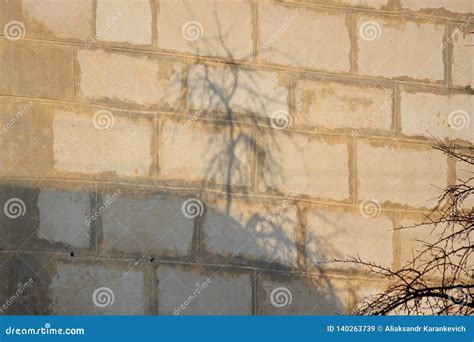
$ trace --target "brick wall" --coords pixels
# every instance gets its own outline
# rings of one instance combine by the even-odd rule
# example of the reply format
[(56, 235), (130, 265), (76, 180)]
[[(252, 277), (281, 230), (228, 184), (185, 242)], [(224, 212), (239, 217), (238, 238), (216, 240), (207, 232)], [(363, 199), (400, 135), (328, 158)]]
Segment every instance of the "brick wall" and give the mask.
[(473, 143), (473, 54), (474, 8), (471, 0), (302, 0), (298, 1), (192, 0), (88, 0), (80, 1), (0, 0), (0, 205), (0, 293), (2, 314), (324, 314), (349, 313), (358, 300), (383, 284), (360, 268), (328, 261), (356, 256), (397, 269), (416, 249), (412, 234), (392, 229), (406, 222), (418, 222), (434, 203), (440, 188), (453, 183), (464, 170), (431, 147), (436, 139), (455, 139), (459, 145)]

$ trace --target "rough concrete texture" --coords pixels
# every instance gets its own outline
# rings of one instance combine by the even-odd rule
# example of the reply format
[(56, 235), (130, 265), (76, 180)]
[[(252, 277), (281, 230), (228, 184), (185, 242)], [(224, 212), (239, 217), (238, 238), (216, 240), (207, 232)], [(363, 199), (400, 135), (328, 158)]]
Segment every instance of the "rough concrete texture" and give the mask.
[(295, 124), (298, 126), (306, 126), (333, 129), (342, 129), (346, 128), (390, 130), (392, 122), (392, 104), (391, 89), (386, 89), (382, 87), (365, 87), (337, 82), (329, 82), (326, 80), (299, 80), (296, 85), (295, 90)]
[(52, 0), (24, 0), (21, 2), (23, 15), (21, 19), (27, 21), (28, 35), (32, 37), (45, 37), (49, 36), (61, 39), (71, 39), (84, 40), (92, 38), (92, 20), (93, 0), (86, 0), (74, 2), (60, 2)]
[(108, 314), (115, 315), (139, 315), (145, 313), (144, 308), (145, 291), (144, 286), (144, 272), (137, 269), (129, 268), (108, 267), (94, 263), (89, 265), (58, 263), (56, 267), (56, 272), (50, 286), (53, 313), (61, 315), (67, 314), (86, 315)]
[(228, 201), (219, 201), (214, 205), (209, 205), (203, 222), (204, 244), (207, 252), (222, 254), (227, 258), (238, 256), (249, 259), (262, 260), (269, 263), (276, 262), (288, 266), (295, 266), (297, 261), (296, 248), (296, 230), (297, 224), (296, 207), (288, 201), (277, 202), (270, 205), (264, 205), (257, 203), (247, 203), (243, 201), (235, 200), (229, 205)]
[(85, 248), (89, 247), (90, 233), (86, 221), (91, 215), (91, 205), (88, 193), (80, 192), (66, 192), (53, 189), (43, 189), (38, 196), (39, 220), (39, 230), (38, 237), (53, 242), (60, 242), (74, 247)]
[(136, 56), (107, 52), (103, 50), (79, 50), (77, 54), (77, 66), (79, 70), (79, 93), (86, 99), (94, 101), (116, 101), (145, 106), (173, 106), (178, 102), (180, 94), (181, 70), (181, 63), (165, 60), (158, 60), (144, 56)]
[(73, 50), (71, 46), (48, 45), (40, 43), (35, 43), (2, 39), (0, 42), (0, 58), (2, 62), (0, 65), (0, 91), (4, 94), (20, 96), (50, 98), (61, 100), (69, 100), (73, 98), (74, 94), (73, 54)]
[(331, 71), (336, 72), (348, 72), (350, 68), (350, 37), (343, 13), (328, 13), (324, 11), (314, 11), (310, 9), (301, 10), (298, 8), (272, 4), (265, 1), (259, 4), (258, 14), (259, 28), (259, 36), (257, 52), (259, 60), (272, 63), (284, 64)]
[[(471, 24), (474, 22), (474, 16), (470, 16), (471, 25), (465, 25), (470, 19), (465, 20), (462, 24), (456, 23), (451, 26), (451, 33), (448, 37), (452, 37), (453, 46), (452, 81), (455, 86), (473, 86), (474, 74), (473, 58), (472, 51), (466, 48), (474, 44), (474, 40), (473, 35), (468, 32), (474, 32), (474, 25)], [(474, 12), (473, 8), (471, 12)]]
[(159, 4), (157, 23), (158, 37), (158, 48), (207, 56), (214, 56), (239, 60), (246, 59), (251, 59), (253, 46), (252, 37), (252, 11), (250, 1), (244, 0), (223, 1), (203, 0), (198, 2), (190, 0), (181, 1), (163, 0)]
[(262, 192), (267, 187), (281, 190), (286, 194), (304, 194), (312, 197), (341, 200), (349, 198), (349, 164), (348, 147), (343, 141), (336, 143), (331, 143), (308, 136), (295, 134), (291, 135), (284, 133), (276, 133), (270, 132), (263, 137), (262, 146), (265, 154), (263, 162), (263, 173), (264, 183), (261, 188)]
[(444, 77), (443, 51), (442, 46), (445, 29), (443, 25), (426, 22), (408, 21), (395, 21), (378, 17), (364, 17), (357, 20), (357, 37), (358, 55), (357, 68), (360, 73), (375, 76), (381, 76), (389, 78), (396, 77), (434, 81), (441, 81)]
[(119, 0), (98, 0), (96, 11), (96, 35), (98, 39), (103, 41), (129, 43), (139, 45), (150, 45), (152, 40), (152, 11), (150, 2), (147, 0), (142, 0), (134, 1), (133, 6), (129, 1)]
[(222, 271), (207, 270), (200, 268), (187, 268), (163, 266), (159, 266), (157, 271), (159, 311), (160, 314), (171, 315), (250, 315), (252, 312), (252, 284), (251, 279), (248, 273), (229, 273)]
[(299, 1), (253, 0), (139, 0), (135, 1), (115, 0), (0, 0), (0, 310), (21, 284), (33, 279), (32, 287), (0, 314), (162, 314), (177, 315), (200, 314), (349, 314), (360, 299), (374, 291), (373, 284), (387, 285), (360, 268), (325, 262), (355, 256), (396, 269), (419, 247), (412, 238), (430, 239), (427, 230), (392, 230), (401, 224), (417, 222), (435, 204), (441, 188), (472, 176), (471, 169), (432, 149), (437, 138), (464, 148), (473, 144), (473, 50), (474, 12), (471, 0), (303, 0)]
[(435, 136), (440, 138), (461, 139), (469, 141), (474, 141), (474, 116), (471, 109), (474, 108), (474, 97), (465, 94), (455, 95), (442, 95), (426, 93), (411, 93), (403, 92), (401, 95), (401, 107), (402, 133), (409, 135), (417, 135), (429, 137)]
[(101, 216), (104, 235), (103, 240), (103, 247), (109, 255), (115, 250), (128, 254), (147, 255), (164, 255), (169, 254), (183, 256), (190, 252), (194, 228), (194, 220), (184, 216), (181, 208), (185, 199), (161, 194), (126, 193), (119, 189), (114, 192), (103, 193), (101, 204), (105, 209)]
[[(374, 213), (373, 217), (368, 216), (364, 217), (361, 213), (346, 213), (334, 212), (330, 213), (313, 210), (308, 214), (306, 226), (306, 250), (308, 261), (316, 265), (326, 263), (336, 259), (339, 260), (347, 260), (351, 257), (358, 256), (365, 260), (371, 260), (376, 263), (391, 266), (393, 261), (393, 254), (387, 252), (392, 249), (393, 237), (393, 225), (391, 220), (386, 217), (380, 215), (380, 213)], [(341, 267), (341, 265), (332, 265), (335, 267)]]
[[(275, 111), (284, 111), (288, 112), (289, 108), (287, 103), (288, 93), (287, 85), (283, 76), (279, 73), (252, 70), (243, 68), (227, 67), (211, 67), (199, 64), (193, 65), (189, 68), (188, 82), (188, 95), (187, 102), (190, 107), (195, 110), (215, 110), (227, 113), (230, 111), (233, 113), (250, 113), (264, 117), (270, 117)], [(258, 79), (258, 83), (254, 82)]]
[(258, 314), (267, 315), (338, 315), (347, 313), (348, 305), (348, 299), (347, 286), (346, 282), (335, 279), (329, 279), (324, 277), (312, 279), (306, 279), (298, 277), (289, 278), (273, 276), (260, 276), (257, 281), (258, 304), (259, 310)]
[(439, 190), (435, 187), (445, 187), (447, 179), (447, 159), (442, 153), (428, 149), (421, 151), (403, 147), (374, 146), (363, 142), (357, 146), (359, 194), (361, 199), (375, 199), (379, 202), (388, 202), (406, 204), (416, 207), (432, 208), (437, 203), (432, 200), (438, 196)]
[(249, 156), (251, 149), (249, 134), (236, 127), (193, 124), (191, 129), (189, 122), (174, 122), (166, 120), (162, 125), (161, 134), (163, 144), (159, 145), (160, 178), (194, 181), (216, 182), (222, 184), (240, 185), (245, 186), (250, 184), (250, 165)]
[[(58, 110), (54, 114), (53, 130), (54, 136), (54, 152), (55, 168), (60, 171), (69, 172), (86, 173), (115, 172), (120, 175), (129, 176), (147, 176), (152, 164), (152, 138), (153, 126), (151, 122), (144, 120), (140, 121), (127, 119), (105, 112), (96, 111), (92, 118), (86, 113), (77, 114), (69, 111)], [(101, 120), (108, 120), (105, 129), (96, 129), (101, 125)], [(78, 159), (83, 161), (77, 164)]]

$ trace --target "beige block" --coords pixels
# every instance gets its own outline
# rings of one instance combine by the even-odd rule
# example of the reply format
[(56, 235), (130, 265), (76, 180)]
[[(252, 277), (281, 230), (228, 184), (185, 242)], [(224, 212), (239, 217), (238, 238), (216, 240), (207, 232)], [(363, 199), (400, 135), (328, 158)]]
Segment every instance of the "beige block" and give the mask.
[(21, 4), (23, 11), (23, 16), (26, 29), (26, 35), (29, 37), (54, 37), (62, 39), (70, 38), (84, 40), (92, 38), (92, 0), (74, 1), (40, 0), (22, 0)]
[(131, 2), (127, 0), (98, 0), (96, 11), (96, 35), (97, 39), (104, 41), (128, 43), (140, 45), (150, 45), (152, 40), (152, 12), (151, 5), (149, 0), (135, 0)]
[(143, 56), (134, 56), (97, 50), (91, 51), (81, 50), (76, 53), (79, 69), (79, 93), (81, 97), (91, 100), (106, 100), (113, 103), (120, 102), (136, 104), (146, 106), (152, 106), (171, 107), (179, 104), (181, 83), (181, 63), (165, 60), (160, 60)]
[(409, 9), (414, 11), (425, 10), (442, 9), (447, 10), (452, 12), (465, 13), (474, 13), (474, 3), (470, 0), (401, 0), (401, 9)]
[(348, 72), (350, 68), (350, 50), (351, 46), (346, 19), (344, 14), (330, 14), (326, 12), (318, 12), (308, 8), (303, 9), (296, 7), (290, 7), (262, 2), (258, 8), (258, 30), (259, 34), (258, 47), (258, 60), (268, 62), (338, 72)]
[[(468, 186), (474, 187), (474, 166), (464, 162), (456, 161), (456, 177), (457, 183), (466, 182)], [(463, 207), (468, 208), (474, 208), (474, 193), (470, 192), (472, 193), (463, 201)]]
[(165, 121), (161, 131), (161, 143), (159, 155), (160, 178), (182, 180), (192, 182), (208, 181), (217, 183), (246, 186), (250, 185), (250, 165), (249, 158), (251, 149), (250, 148), (249, 134), (235, 127), (202, 125), (195, 123), (192, 127), (187, 123), (181, 122)]
[[(452, 40), (453, 47), (452, 56), (453, 61), (452, 64), (452, 81), (454, 85), (463, 87), (470, 86), (474, 86), (474, 66), (473, 62), (474, 58), (474, 34), (470, 33), (474, 31), (474, 26), (468, 27), (463, 27), (462, 25), (458, 28), (464, 31), (452, 35), (453, 39)], [(470, 16), (471, 22), (474, 22), (474, 16)]]
[(47, 176), (53, 169), (53, 153), (52, 124), (52, 107), (36, 101), (16, 99), (12, 99), (7, 97), (0, 97), (0, 175), (32, 178), (43, 177)]
[(347, 282), (322, 276), (314, 279), (306, 278), (278, 276), (269, 276), (259, 275), (257, 282), (257, 315), (334, 315), (347, 314), (348, 300), (348, 293)]
[(207, 251), (213, 254), (218, 253), (228, 258), (234, 256), (279, 263), (289, 266), (296, 266), (297, 255), (296, 251), (295, 230), (298, 224), (296, 207), (290, 204), (289, 200), (267, 204), (260, 204), (234, 198), (230, 201), (221, 201), (209, 205), (203, 222), (204, 242)]
[(89, 193), (81, 191), (59, 191), (55, 189), (42, 189), (38, 196), (37, 204), (39, 211), (39, 222), (38, 237), (52, 243), (59, 242), (71, 247), (84, 248), (88, 248), (90, 241), (90, 229), (86, 224), (86, 220), (91, 216), (91, 203)]
[(184, 256), (191, 250), (191, 244), (194, 233), (194, 220), (184, 216), (182, 210), (184, 199), (157, 193), (125, 192), (113, 192), (108, 192), (102, 196), (102, 205), (110, 204), (101, 215), (102, 228), (104, 237), (102, 242), (104, 251), (108, 256), (115, 250), (120, 254), (137, 255)]
[[(459, 225), (449, 227), (447, 233), (442, 234), (447, 225), (441, 224), (436, 225), (430, 224), (420, 224), (429, 221), (421, 216), (404, 217), (400, 222), (401, 230), (400, 228), (401, 244), (401, 267), (408, 266), (412, 263), (416, 256), (417, 259), (414, 267), (419, 267), (424, 264), (433, 260), (435, 254), (439, 257), (444, 257), (443, 253), (440, 249), (449, 254), (449, 262), (459, 266), (463, 261), (467, 265), (462, 267), (465, 270), (471, 270), (474, 265), (474, 258), (471, 254), (467, 256), (463, 255), (466, 250), (471, 248), (471, 243), (466, 239), (456, 239), (448, 243), (444, 242), (438, 243), (441, 239), (452, 233), (458, 232), (463, 228)], [(430, 270), (430, 274), (439, 277), (443, 276), (443, 270), (442, 267)], [(436, 244), (436, 247), (427, 252), (425, 251), (430, 248), (428, 244)], [(458, 252), (451, 253), (456, 250)]]
[(305, 135), (297, 134), (291, 135), (279, 132), (279, 133), (270, 132), (263, 136), (261, 146), (265, 152), (262, 172), (264, 184), (260, 185), (260, 190), (264, 191), (268, 188), (277, 189), (287, 194), (297, 193), (319, 198), (342, 200), (350, 198), (349, 185), (348, 151), (346, 143), (331, 143), (315, 139)]
[(470, 141), (474, 141), (474, 118), (473, 114), (474, 104), (474, 97), (466, 94), (440, 95), (428, 93), (413, 93), (401, 92), (401, 101), (402, 133), (409, 135), (414, 135), (423, 136), (431, 138), (440, 138), (461, 139)]
[[(433, 231), (434, 225), (419, 225), (425, 221), (422, 216), (415, 218), (405, 218), (400, 220), (399, 227), (401, 227), (400, 231), (401, 243), (401, 267), (402, 267), (409, 263), (425, 249), (427, 243), (435, 243), (439, 237), (438, 230)], [(424, 255), (420, 261), (428, 261), (431, 259), (430, 255)]]
[(55, 45), (49, 45), (20, 41), (11, 41), (3, 39), (0, 42), (0, 76), (0, 93), (5, 94), (23, 96), (62, 99), (72, 99), (74, 92), (73, 52), (71, 47)]
[(445, 188), (447, 180), (447, 159), (441, 152), (435, 151), (428, 147), (417, 150), (403, 147), (377, 147), (364, 143), (357, 145), (357, 172), (359, 187), (359, 199), (374, 199), (380, 202), (389, 202), (409, 205), (415, 207), (433, 207), (436, 203), (435, 198), (441, 193), (437, 187)]
[(159, 314), (168, 315), (250, 315), (252, 312), (252, 282), (250, 277), (247, 273), (239, 272), (229, 273), (224, 271), (222, 268), (218, 270), (207, 270), (199, 268), (168, 266), (163, 265), (158, 267), (157, 271), (158, 293), (158, 302)]
[[(393, 225), (391, 220), (384, 216), (365, 217), (358, 213), (348, 213), (326, 212), (313, 210), (308, 213), (306, 229), (306, 248), (307, 260), (311, 263), (319, 264), (336, 260), (345, 260), (359, 257), (366, 262), (373, 262), (384, 266), (391, 267), (393, 260)], [(340, 264), (325, 264), (328, 266), (337, 268), (343, 266)], [(353, 267), (357, 264), (347, 264), (348, 267)]]
[[(109, 172), (122, 176), (147, 177), (153, 162), (152, 146), (153, 136), (153, 124), (151, 120), (139, 119), (135, 117), (134, 120), (115, 115), (111, 112), (99, 112), (94, 120), (93, 113), (84, 113), (80, 115), (67, 110), (57, 110), (54, 115), (53, 129), (54, 133), (54, 150), (55, 170), (62, 172), (68, 172), (90, 174)], [(96, 129), (97, 125), (106, 121), (110, 122), (107, 126), (97, 126), (99, 127), (110, 127), (106, 129)]]
[(147, 295), (145, 291), (145, 275), (142, 270), (128, 266), (121, 268), (95, 263), (86, 264), (57, 262), (56, 271), (47, 290), (52, 302), (51, 309), (54, 314), (61, 315), (145, 315), (145, 302)]
[(357, 42), (358, 46), (357, 57), (358, 73), (391, 78), (400, 77), (433, 81), (443, 80), (444, 76), (443, 51), (442, 46), (445, 30), (444, 26), (430, 23), (407, 21), (403, 23), (385, 20), (379, 17), (365, 17), (357, 19)]
[(304, 125), (334, 129), (345, 128), (390, 130), (392, 119), (392, 105), (391, 90), (380, 87), (371, 87), (351, 85), (337, 82), (330, 82), (323, 80), (299, 80), (296, 85), (295, 90), (296, 112), (295, 119), (296, 125)]
[(205, 65), (199, 64), (190, 66), (188, 80), (188, 106), (194, 109), (207, 108), (225, 112), (230, 111), (244, 113), (250, 112), (262, 117), (269, 117), (276, 111), (289, 111), (288, 102), (288, 89), (285, 81), (280, 74), (273, 72), (259, 71), (242, 68), (232, 68), (212, 67)]
[(233, 59), (251, 59), (253, 50), (252, 31), (252, 13), (250, 1), (244, 0), (230, 0), (226, 1), (204, 0), (197, 1), (187, 0), (182, 1), (160, 0), (157, 23), (158, 29), (158, 44), (159, 48), (191, 53), (197, 55), (205, 55)]

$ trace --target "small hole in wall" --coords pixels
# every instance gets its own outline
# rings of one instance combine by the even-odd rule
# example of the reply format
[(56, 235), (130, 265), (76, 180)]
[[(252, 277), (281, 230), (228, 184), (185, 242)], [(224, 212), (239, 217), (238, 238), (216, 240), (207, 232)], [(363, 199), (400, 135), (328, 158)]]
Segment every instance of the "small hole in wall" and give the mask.
[(74, 252), (70, 252), (70, 257), (74, 257)]
[(156, 259), (155, 258), (153, 255), (150, 260), (150, 262), (152, 262)]

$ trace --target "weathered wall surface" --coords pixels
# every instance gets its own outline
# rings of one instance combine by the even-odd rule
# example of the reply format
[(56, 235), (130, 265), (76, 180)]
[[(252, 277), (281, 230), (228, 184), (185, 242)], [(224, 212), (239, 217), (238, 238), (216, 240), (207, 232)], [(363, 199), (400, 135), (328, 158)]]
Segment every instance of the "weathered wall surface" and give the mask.
[(403, 223), (416, 221), (433, 205), (440, 188), (453, 183), (464, 170), (431, 148), (435, 138), (456, 139), (459, 144), (473, 143), (473, 54), (474, 8), (471, 0), (304, 0), (298, 1), (196, 0), (192, 1), (144, 0), (90, 0), (80, 1), (0, 0), (0, 290), (1, 314), (325, 314), (346, 313), (380, 281), (352, 266), (326, 262), (356, 256), (397, 269), (416, 249), (412, 234), (392, 229)]

